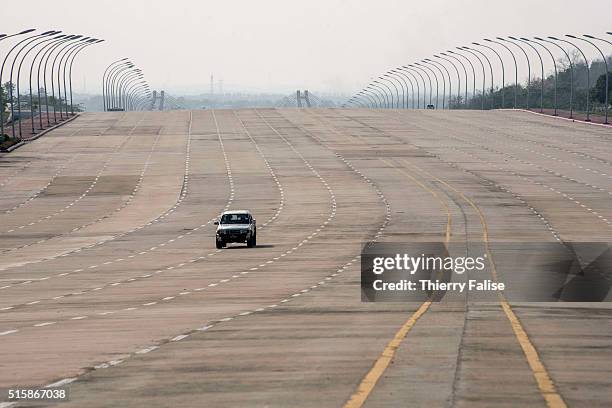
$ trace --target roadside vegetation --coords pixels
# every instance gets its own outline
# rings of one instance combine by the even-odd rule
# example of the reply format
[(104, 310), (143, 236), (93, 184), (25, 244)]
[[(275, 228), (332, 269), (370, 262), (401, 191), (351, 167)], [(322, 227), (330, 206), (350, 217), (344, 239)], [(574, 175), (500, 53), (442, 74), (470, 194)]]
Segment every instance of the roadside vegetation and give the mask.
[[(0, 107), (0, 119), (4, 124), (8, 117), (8, 111), (7, 113), (8, 101), (7, 103), (8, 97), (6, 90), (5, 92), (5, 87), (0, 85), (0, 91), (2, 103)], [(5, 151), (12, 146), (20, 142), (19, 138), (14, 138), (10, 137), (5, 133), (0, 135), (0, 151)]]
[[(567, 59), (561, 59), (557, 61), (557, 93), (556, 97), (558, 110), (570, 111), (570, 99), (571, 97), (574, 112), (583, 112), (587, 110), (587, 96), (590, 96), (589, 104), (591, 112), (595, 114), (602, 114), (605, 109), (606, 81), (606, 67), (602, 59), (592, 61), (590, 66), (589, 79), (590, 89), (587, 85), (587, 67), (584, 61), (574, 56), (571, 68)], [(516, 94), (516, 108), (539, 109), (542, 102), (544, 109), (555, 109), (555, 75), (554, 71), (548, 74), (543, 80), (538, 76), (534, 76), (534, 71), (539, 70), (539, 67), (532, 67), (532, 79), (527, 82), (515, 84), (514, 77), (514, 67), (506, 67), (505, 87), (495, 87), (491, 93), (491, 84), (487, 81), (484, 98), (482, 92), (482, 82), (477, 83), (476, 95), (468, 99), (467, 108), (481, 109), (484, 104), (484, 109), (515, 108), (515, 94)], [(451, 100), (451, 107), (464, 107), (463, 98), (458, 99), (455, 95)], [(608, 66), (612, 68), (612, 57), (607, 57)], [(608, 100), (612, 102), (612, 93), (610, 91)], [(612, 73), (609, 78), (612, 89)], [(571, 93), (573, 79), (573, 95)]]

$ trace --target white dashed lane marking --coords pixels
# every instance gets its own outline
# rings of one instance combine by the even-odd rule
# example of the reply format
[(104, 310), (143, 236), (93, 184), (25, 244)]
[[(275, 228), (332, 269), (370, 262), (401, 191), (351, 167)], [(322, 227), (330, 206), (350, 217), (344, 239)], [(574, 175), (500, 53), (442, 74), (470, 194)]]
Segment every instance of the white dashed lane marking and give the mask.
[[(351, 163), (340, 155), (336, 154), (350, 169), (360, 174), (363, 179), (375, 189), (379, 198), (385, 206), (386, 215), (382, 225), (378, 232), (372, 240), (378, 240), (381, 236), (383, 231), (389, 223), (391, 214), (390, 205), (378, 187), (372, 182), (355, 169)], [(231, 321), (236, 318), (241, 318), (277, 308), (279, 304), (272, 304), (267, 306), (241, 312), (234, 316), (228, 316), (209, 323), (191, 332), (201, 332), (210, 330), (217, 324)], [(333, 272), (323, 280), (293, 295), (298, 295), (309, 292), (324, 285), (359, 259), (360, 257), (356, 256), (340, 268)], [(121, 364), (125, 359), (113, 360), (93, 366), (94, 370), (109, 368)], [(333, 208), (332, 213), (325, 223), (316, 231), (319, 232), (335, 217), (336, 205), (332, 190), (328, 188), (333, 198)], [(135, 352), (126, 358), (138, 355), (143, 355), (158, 349), (161, 346), (151, 346)], [(173, 342), (177, 342), (189, 337), (190, 333), (183, 333), (173, 337), (168, 341)], [(99, 312), (98, 315), (106, 315), (114, 313), (113, 311), (108, 311), (104, 312)], [(66, 381), (73, 382), (77, 378), (71, 378), (60, 381)], [(295, 247), (285, 253), (291, 253), (299, 248)], [(291, 299), (283, 299), (282, 302), (287, 303)], [(54, 322), (45, 322), (46, 325), (56, 323)], [(249, 272), (245, 271), (240, 274), (245, 274)], [(199, 287), (196, 291), (204, 289)], [(11, 332), (18, 332), (17, 329)], [(157, 302), (151, 302), (152, 305)], [(308, 166), (314, 171), (311, 166)], [(233, 275), (238, 277), (240, 275)]]
[[(185, 167), (185, 174), (183, 178), (183, 184), (176, 202), (173, 207), (161, 214), (153, 220), (145, 224), (119, 234), (104, 238), (92, 244), (70, 251), (57, 255), (48, 257), (33, 261), (23, 263), (15, 267), (8, 267), (0, 268), (0, 271), (16, 268), (31, 264), (39, 263), (79, 253), (83, 250), (92, 248), (117, 239), (140, 230), (148, 226), (159, 222), (172, 213), (179, 207), (186, 197), (188, 191), (187, 186), (189, 168), (187, 164)], [(189, 158), (191, 146), (191, 131), (189, 131), (186, 150), (186, 157)], [(80, 272), (84, 269), (77, 269), (69, 272), (64, 272), (54, 276), (62, 277), (74, 272)], [(189, 130), (191, 128), (191, 112), (190, 115), (190, 119)], [(115, 262), (123, 261), (123, 259), (117, 259)]]

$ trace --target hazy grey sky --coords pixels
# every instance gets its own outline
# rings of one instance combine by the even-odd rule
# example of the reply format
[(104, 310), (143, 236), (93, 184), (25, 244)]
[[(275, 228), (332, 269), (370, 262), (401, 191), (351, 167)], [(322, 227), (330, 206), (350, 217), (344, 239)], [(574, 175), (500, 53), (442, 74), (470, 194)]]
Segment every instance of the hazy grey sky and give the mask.
[[(337, 0), (235, 0), (231, 1), (181, 0), (168, 1), (152, 0), (95, 1), (29, 0), (16, 7), (2, 7), (2, 32), (13, 32), (30, 26), (43, 30), (53, 29), (103, 38), (107, 41), (82, 53), (75, 70), (75, 89), (82, 92), (85, 81), (89, 93), (100, 92), (101, 73), (108, 63), (121, 57), (128, 56), (143, 70), (152, 87), (176, 92), (195, 93), (208, 90), (211, 73), (223, 80), (225, 90), (285, 92), (300, 88), (326, 92), (352, 92), (386, 69), (427, 57), (436, 52), (493, 35), (561, 35), (567, 33), (602, 33), (612, 30), (612, 5), (609, 0), (583, 0), (579, 2), (563, 0), (516, 0), (512, 1), (482, 0), (432, 0), (420, 1), (398, 0), (357, 1)], [(0, 42), (0, 55), (5, 51), (9, 41)]]

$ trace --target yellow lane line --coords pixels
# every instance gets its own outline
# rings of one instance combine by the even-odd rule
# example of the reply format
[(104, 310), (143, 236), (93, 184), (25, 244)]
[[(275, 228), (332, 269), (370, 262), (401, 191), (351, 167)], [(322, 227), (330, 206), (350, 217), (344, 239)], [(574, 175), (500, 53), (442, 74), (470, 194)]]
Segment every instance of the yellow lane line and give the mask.
[(549, 408), (566, 408), (567, 406), (561, 396), (558, 392), (553, 382), (533, 345), (518, 318), (513, 311), (511, 307), (504, 298), (501, 302), (502, 307), (508, 319), (510, 320), (512, 328), (524, 353), (538, 385), (540, 392), (546, 401)]
[(373, 366), (360, 383), (357, 389), (343, 407), (346, 408), (357, 408), (362, 407), (368, 397), (378, 381), (392, 360), (403, 339), (404, 339), (417, 321), (430, 307), (432, 301), (426, 301), (416, 311), (402, 326), (391, 341), (387, 345), (380, 356), (376, 361)]
[[(502, 308), (506, 316), (510, 322), (514, 333), (523, 351), (541, 394), (550, 408), (566, 408), (567, 406), (561, 396), (558, 392), (552, 380), (540, 358), (538, 353), (518, 318), (514, 312), (503, 294), (500, 291), (499, 295)], [(486, 248), (493, 278), (497, 281), (497, 273), (495, 264), (489, 247), (488, 226), (484, 215), (479, 207), (468, 197), (465, 194), (434, 175), (405, 160), (405, 163), (443, 184), (455, 192), (471, 206), (477, 213), (483, 228), (483, 238)]]
[[(500, 294), (500, 302), (505, 314), (509, 320), (514, 333), (523, 351), (541, 393), (549, 408), (564, 408), (567, 406), (557, 390), (552, 380), (540, 358), (532, 342), (531, 342), (520, 321), (503, 295)], [(427, 174), (454, 191), (476, 211), (483, 227), (483, 239), (487, 248), (488, 258), (491, 265), (493, 278), (497, 281), (497, 273), (492, 254), (490, 253), (488, 237), (488, 226), (485, 218), (479, 207), (463, 193), (437, 177), (426, 171), (404, 160), (408, 164), (422, 173)], [(344, 408), (348, 408), (361, 407), (365, 399), (358, 405), (348, 405), (356, 394), (349, 401)], [(336, 134), (340, 132), (332, 128)]]
[[(358, 408), (362, 407), (376, 385), (378, 381), (389, 365), (401, 343), (418, 320), (431, 306), (432, 301), (426, 301), (416, 310), (400, 328), (393, 338), (387, 345), (380, 356), (359, 384), (356, 390), (342, 408)], [(447, 217), (447, 221), (445, 235), (445, 243), (448, 244), (451, 238), (452, 222), (452, 217), (449, 206), (446, 201), (441, 199), (439, 195), (433, 190), (418, 180), (405, 170), (384, 159), (379, 159), (394, 169), (410, 179), (426, 191), (433, 195), (444, 207)], [(340, 132), (332, 126), (330, 128), (334, 133), (348, 138), (348, 136)], [(319, 116), (310, 111), (312, 117), (316, 118), (321, 124), (325, 124)], [(366, 143), (361, 138), (354, 136), (362, 144)]]
[(383, 162), (387, 164), (393, 168), (400, 173), (409, 178), (415, 183), (428, 192), (439, 202), (441, 203), (445, 210), (447, 219), (446, 229), (445, 236), (445, 244), (449, 243), (451, 239), (452, 227), (452, 217), (450, 208), (445, 200), (443, 200), (437, 192), (426, 185), (417, 179), (411, 174), (403, 168), (398, 167), (386, 159), (379, 159)]
[[(426, 313), (432, 303), (431, 301), (426, 301), (416, 310), (400, 328), (392, 339), (387, 345), (372, 367), (362, 380), (355, 391), (344, 405), (343, 408), (361, 408), (383, 374), (393, 359), (396, 352), (403, 340), (422, 315)], [(437, 200), (441, 203), (445, 210), (447, 218), (445, 237), (445, 242), (447, 246), (451, 239), (452, 219), (451, 211), (446, 201), (441, 199), (439, 195), (433, 190), (418, 180), (403, 169), (399, 168), (389, 161), (385, 159), (380, 160), (411, 180), (433, 196)]]

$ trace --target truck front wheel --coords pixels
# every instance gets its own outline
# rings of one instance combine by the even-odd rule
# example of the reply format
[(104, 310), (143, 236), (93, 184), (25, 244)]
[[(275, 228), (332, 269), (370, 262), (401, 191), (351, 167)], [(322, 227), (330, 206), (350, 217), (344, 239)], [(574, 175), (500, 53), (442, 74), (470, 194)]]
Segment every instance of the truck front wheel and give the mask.
[(247, 240), (247, 247), (249, 248), (253, 248), (256, 244), (256, 237), (257, 236), (253, 235)]

